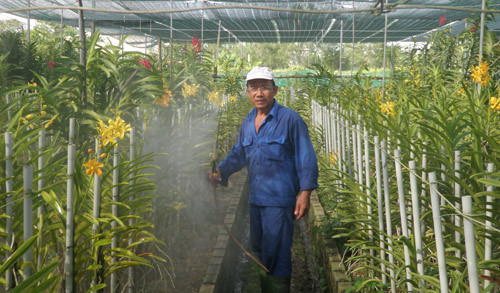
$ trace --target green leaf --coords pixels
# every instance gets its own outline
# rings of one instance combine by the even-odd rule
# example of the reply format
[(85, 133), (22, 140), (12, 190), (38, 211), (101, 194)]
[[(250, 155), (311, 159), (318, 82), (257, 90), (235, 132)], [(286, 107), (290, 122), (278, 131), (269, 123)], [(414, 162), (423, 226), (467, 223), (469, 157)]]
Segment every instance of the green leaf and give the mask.
[(36, 234), (22, 244), (19, 248), (15, 250), (12, 254), (0, 267), (0, 275), (2, 275), (10, 268), (20, 259), (22, 258), (25, 253), (35, 242), (37, 238)]
[[(32, 286), (36, 286), (42, 279), (59, 265), (59, 261), (56, 261), (37, 272), (17, 286), (10, 291), (10, 293), (17, 293), (26, 292), (26, 290), (31, 288)], [(30, 291), (33, 292), (43, 292), (41, 291)]]

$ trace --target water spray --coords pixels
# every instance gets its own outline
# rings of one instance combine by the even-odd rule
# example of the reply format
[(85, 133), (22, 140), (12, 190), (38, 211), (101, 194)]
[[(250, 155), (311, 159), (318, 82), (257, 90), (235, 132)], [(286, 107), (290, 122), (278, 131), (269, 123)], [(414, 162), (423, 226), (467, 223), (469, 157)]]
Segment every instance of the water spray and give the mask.
[[(230, 230), (227, 226), (223, 219), (222, 215), (218, 207), (217, 194), (217, 184), (213, 184), (213, 192), (212, 192), (216, 210), (220, 221), (222, 223), (224, 228), (230, 237), (234, 242), (244, 253), (246, 255), (254, 262), (260, 267), (268, 273), (269, 271), (260, 261), (247, 250), (243, 247)], [(212, 169), (211, 171), (213, 176), (217, 176), (216, 163), (217, 159), (218, 147), (218, 141), (219, 137), (220, 127), (222, 112), (222, 108), (219, 110), (218, 121), (215, 144), (214, 150), (212, 158)]]

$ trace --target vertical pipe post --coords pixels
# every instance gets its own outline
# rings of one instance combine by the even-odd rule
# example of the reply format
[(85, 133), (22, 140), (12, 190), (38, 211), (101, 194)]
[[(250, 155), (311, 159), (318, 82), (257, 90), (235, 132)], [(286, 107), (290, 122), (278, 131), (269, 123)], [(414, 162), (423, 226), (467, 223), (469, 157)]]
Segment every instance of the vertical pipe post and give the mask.
[[(170, 77), (173, 78), (173, 13), (170, 13), (170, 42), (169, 46), (170, 52)], [(170, 9), (173, 9), (173, 2), (174, 1), (170, 0)], [(203, 43), (203, 36), (202, 34), (202, 40), (201, 40)], [(203, 35), (203, 31), (202, 29), (202, 33)]]
[[(131, 128), (130, 132), (130, 136), (129, 157), (131, 163), (135, 160), (135, 137), (134, 128)], [(129, 267), (128, 270), (128, 293), (133, 293), (134, 291), (134, 284), (133, 279), (134, 281), (133, 267)], [(132, 187), (135, 183), (135, 180), (133, 179), (135, 175), (133, 171), (130, 174), (130, 179), (129, 183)], [(132, 226), (134, 223), (134, 219), (133, 221), (132, 216), (129, 220), (129, 226)], [(132, 236), (128, 241), (128, 246), (132, 245), (133, 241)], [(134, 201), (134, 197), (132, 194), (130, 197), (130, 202)]]
[[(12, 159), (13, 151), (12, 136), (12, 132), (6, 132), (5, 135), (6, 171), (6, 216), (7, 214), (6, 223), (6, 245), (11, 248), (13, 248), (13, 205), (12, 201), (13, 193), (13, 172)], [(5, 277), (7, 283), (6, 288), (6, 292), (13, 288), (14, 284), (13, 279), (13, 274), (12, 269), (7, 269)], [(10, 257), (10, 252), (6, 251), (6, 258)]]
[[(364, 128), (364, 158), (365, 178), (365, 182), (367, 198), (367, 213), (369, 222), (368, 227), (369, 231), (369, 238), (370, 242), (373, 242), (373, 233), (372, 218), (373, 210), (372, 212), (371, 191), (371, 182), (370, 159), (370, 145), (368, 133), (365, 125)], [(370, 247), (370, 255), (374, 257), (374, 249)], [(371, 264), (373, 261), (371, 258), (370, 260)]]
[[(385, 86), (386, 66), (386, 61), (387, 41), (387, 24), (388, 20), (387, 17), (387, 13), (385, 13), (384, 16), (384, 35), (383, 54), (383, 67), (382, 86), (382, 99), (384, 99), (385, 95)], [(387, 0), (385, 1), (387, 4)]]
[[(101, 188), (101, 177), (94, 173), (93, 206), (93, 218), (97, 220), (100, 216), (100, 210)], [(97, 162), (101, 162), (101, 158), (102, 150), (99, 146), (99, 140), (97, 137), (95, 140), (95, 147), (97, 158)], [(92, 225), (92, 235), (95, 236), (98, 232), (99, 226), (98, 221), (94, 221)], [(95, 273), (92, 279), (91, 287), (95, 286), (97, 282), (97, 276)], [(96, 241), (94, 239), (92, 242)], [(99, 248), (94, 248), (97, 249)]]
[(471, 293), (479, 293), (480, 291), (478, 275), (475, 242), (474, 227), (473, 223), (471, 219), (472, 215), (472, 196), (462, 196), (462, 205), (464, 217), (464, 233), (466, 253), (466, 258), (469, 281), (469, 287)]
[[(459, 215), (457, 212), (461, 210), (460, 200), (461, 196), (461, 188), (460, 184), (456, 181), (454, 183), (454, 194), (456, 199), (455, 204), (455, 210), (454, 223), (457, 228), (458, 228), (462, 225), (460, 224), (461, 220)], [(454, 154), (454, 175), (458, 178), (460, 178), (460, 151), (455, 151)], [(461, 243), (461, 235), (459, 231), (455, 231), (454, 236), (455, 241), (457, 244)], [(458, 249), (455, 251), (455, 255), (459, 260), (461, 257), (461, 251), (462, 250)]]
[[(424, 271), (423, 254), (421, 233), (420, 220), (420, 201), (418, 195), (418, 188), (416, 170), (416, 164), (414, 160), (409, 161), (410, 181), (410, 187), (412, 207), (412, 217), (415, 246), (416, 255), (417, 273), (422, 276), (424, 275)], [(420, 278), (418, 284), (421, 289), (425, 286), (421, 278)]]
[(345, 126), (347, 154), (348, 172), (349, 176), (351, 179), (353, 178), (352, 161), (351, 139), (350, 136), (350, 122), (349, 117), (345, 116), (348, 117), (344, 120), (346, 126)]
[[(351, 69), (351, 81), (353, 78), (354, 58), (355, 54), (354, 50), (355, 48), (355, 14), (352, 14), (352, 52)], [(353, 8), (354, 10), (354, 1), (352, 1)]]
[(74, 143), (75, 129), (75, 118), (70, 118), (69, 129), (69, 144), (73, 144)]
[(68, 147), (67, 177), (67, 199), (66, 232), (66, 246), (64, 266), (65, 284), (65, 293), (73, 293), (73, 275), (74, 253), (73, 239), (74, 233), (74, 201), (73, 178), (74, 174), (75, 154), (75, 145), (71, 143)]
[(8, 116), (8, 120), (11, 121), (12, 119), (12, 115), (11, 110), (9, 106), (10, 102), (10, 95), (7, 94), (6, 97), (6, 101), (7, 105), (9, 108), (7, 112)]
[(357, 158), (358, 167), (357, 165), (358, 175), (358, 181), (360, 188), (361, 191), (363, 191), (363, 168), (362, 157), (362, 153), (361, 124), (361, 116), (358, 116), (358, 123), (356, 128), (357, 140)]
[(393, 243), (392, 240), (393, 235), (392, 230), (391, 209), (390, 205), (391, 203), (390, 199), (389, 184), (388, 166), (387, 157), (387, 146), (386, 141), (381, 141), (381, 150), (383, 183), (385, 208), (386, 224), (387, 233), (388, 251), (388, 258), (391, 265), (389, 271), (391, 278), (390, 282), (391, 284), (391, 291), (394, 293), (396, 292), (394, 265)]
[(380, 266), (382, 274), (382, 283), (385, 284), (387, 283), (386, 269), (385, 260), (385, 251), (384, 232), (383, 208), (382, 181), (382, 173), (380, 165), (381, 162), (380, 157), (380, 144), (379, 137), (375, 135), (374, 140), (375, 162), (376, 173), (377, 201), (378, 215), (379, 233), (379, 237), (380, 257), (382, 261), (380, 262)]
[[(119, 180), (119, 170), (118, 166), (119, 162), (118, 145), (118, 141), (116, 141), (113, 150), (113, 178), (112, 199), (113, 203), (111, 208), (113, 216), (118, 217), (118, 205), (114, 203), (119, 201), (119, 192), (118, 188)], [(116, 229), (117, 225), (116, 221), (112, 221), (111, 224), (112, 232), (113, 234), (111, 246), (112, 254), (111, 264), (113, 265), (116, 261), (114, 249), (118, 248), (118, 239), (116, 235)], [(112, 273), (110, 277), (110, 292), (112, 293), (116, 292), (117, 286), (117, 278), (116, 273)]]
[[(79, 9), (79, 31), (81, 47), (80, 50), (80, 64), (82, 67), (82, 106), (85, 108), (87, 100), (86, 86), (86, 45), (85, 36), (84, 19), (83, 10)], [(83, 7), (82, 0), (78, 0), (79, 6), (79, 7)]]
[(63, 54), (63, 14), (64, 10), (62, 9), (61, 8), (60, 21), (60, 56), (64, 55)]
[[(421, 160), (421, 166), (422, 170), (421, 175), (421, 201), (422, 199), (421, 213), (424, 214), (425, 212), (425, 204), (424, 197), (425, 199), (427, 192), (426, 194), (427, 185), (426, 187), (427, 178), (427, 174), (426, 170), (427, 166), (427, 157), (426, 150), (427, 142), (423, 142), (422, 156)], [(425, 235), (426, 225), (425, 221), (422, 221), (421, 229), (421, 233)]]
[[(400, 212), (401, 225), (402, 233), (404, 238), (409, 239), (406, 208), (405, 201), (404, 185), (402, 173), (401, 160), (401, 153), (400, 149), (394, 150), (395, 164), (396, 178), (397, 182), (398, 196)], [(411, 264), (410, 256), (408, 246), (404, 243), (404, 254), (406, 270), (406, 279), (411, 280), (410, 266)], [(413, 285), (410, 281), (406, 281), (408, 292), (413, 292)]]
[[(350, 131), (351, 131), (352, 141), (352, 151), (353, 165), (352, 170), (353, 168), (353, 177), (355, 182), (359, 182), (358, 176), (358, 172), (357, 167), (358, 169), (358, 165), (357, 158), (358, 160), (357, 154), (357, 150), (358, 148), (357, 143), (356, 128), (354, 122), (355, 121), (352, 121), (352, 125)], [(349, 116), (352, 117), (352, 115)]]
[[(23, 167), (23, 186), (24, 190), (23, 211), (24, 218), (23, 219), (23, 238), (24, 242), (28, 241), (33, 235), (33, 216), (32, 212), (33, 204), (32, 194), (33, 192), (32, 188), (33, 178), (33, 165), (28, 165)], [(26, 252), (23, 257), (24, 263), (24, 280), (28, 279), (32, 275), (33, 271), (33, 249), (30, 247)]]
[[(487, 220), (485, 222), (485, 228), (486, 232), (485, 239), (484, 261), (488, 261), (492, 259), (492, 246), (491, 235), (488, 231), (492, 229), (492, 223), (488, 219), (493, 217), (493, 205), (494, 198), (490, 195), (486, 195), (486, 213)], [(494, 173), (494, 163), (487, 163), (487, 173)], [(484, 288), (487, 288), (490, 284), (490, 280), (484, 279)], [(493, 192), (494, 189), (492, 185), (487, 185), (487, 192)], [(485, 268), (484, 273), (485, 276), (491, 276), (491, 271), (486, 269)]]
[(440, 202), (439, 195), (437, 189), (437, 181), (436, 172), (430, 172), (429, 175), (430, 188), (431, 202), (433, 219), (435, 242), (436, 240), (436, 252), (437, 256), (438, 266), (440, 285), (440, 292), (444, 293), (448, 293), (448, 282), (446, 268), (446, 264), (444, 242), (442, 232), (441, 219), (440, 206)]
[(345, 166), (346, 158), (346, 146), (345, 125), (345, 121), (344, 117), (341, 116), (340, 118), (341, 128), (341, 136), (342, 144), (341, 142), (342, 156), (342, 161), (341, 170), (345, 172), (346, 170)]
[[(38, 165), (39, 175), (38, 173), (39, 178), (38, 183), (38, 193), (44, 188), (44, 174), (43, 170), (45, 166), (45, 158), (43, 154), (45, 147), (45, 128), (39, 131), (38, 147), (39, 151)], [(43, 208), (41, 204), (37, 210), (39, 221), (38, 229), (42, 229), (43, 223)], [(37, 265), (38, 271), (41, 267), (42, 261), (42, 253), (38, 253), (38, 257)], [(39, 243), (38, 246), (42, 248), (42, 237), (38, 238)]]
[(341, 20), (340, 27), (340, 44), (339, 61), (339, 73), (340, 79), (342, 76), (342, 69), (343, 45), (343, 20)]

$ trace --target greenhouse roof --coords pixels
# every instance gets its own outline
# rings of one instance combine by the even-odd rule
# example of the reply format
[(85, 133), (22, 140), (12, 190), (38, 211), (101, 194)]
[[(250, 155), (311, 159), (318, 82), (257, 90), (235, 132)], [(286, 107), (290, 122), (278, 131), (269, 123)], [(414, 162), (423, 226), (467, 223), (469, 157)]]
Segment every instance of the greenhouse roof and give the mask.
[[(152, 0), (83, 0), (85, 26), (89, 30), (92, 19), (96, 28), (108, 34), (117, 34), (148, 35), (152, 37), (160, 37), (164, 40), (170, 39), (171, 29), (173, 39), (177, 41), (190, 41), (194, 35), (208, 43), (216, 43), (220, 26), (220, 43), (247, 42), (260, 42), (279, 43), (302, 42), (333, 43), (352, 42), (383, 42), (385, 18), (387, 15), (387, 41), (391, 42), (404, 40), (439, 28), (446, 25), (452, 25), (467, 18), (478, 17), (482, 1), (458, 0), (422, 0), (390, 1), (382, 6), (378, 0), (344, 1), (316, 1), (310, 0), (296, 1), (264, 0), (216, 1), (194, 0), (190, 1)], [(62, 21), (66, 25), (78, 26), (78, 11), (74, 0), (31, 0), (30, 18), (58, 22)], [(0, 12), (6, 12), (24, 17), (28, 16), (27, 1), (13, 0), (2, 0), (0, 4)], [(489, 9), (494, 9), (499, 5), (500, 0), (489, 1)]]

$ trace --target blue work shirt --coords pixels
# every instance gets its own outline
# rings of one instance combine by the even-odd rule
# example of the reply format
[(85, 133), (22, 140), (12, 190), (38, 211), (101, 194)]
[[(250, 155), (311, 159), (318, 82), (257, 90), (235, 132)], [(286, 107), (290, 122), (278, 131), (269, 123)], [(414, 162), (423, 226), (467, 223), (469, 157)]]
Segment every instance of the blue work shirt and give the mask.
[(256, 134), (255, 123), (257, 109), (255, 108), (246, 116), (241, 126), (239, 136), (229, 155), (218, 165), (222, 176), (221, 185), (227, 186), (229, 175), (247, 166), (250, 182), (250, 204), (262, 206), (294, 206), (296, 202), (296, 197), (301, 190), (309, 190), (317, 188), (318, 171), (317, 160), (310, 138), (307, 126), (301, 117), (294, 111), (278, 104), (275, 100), (272, 108)]

